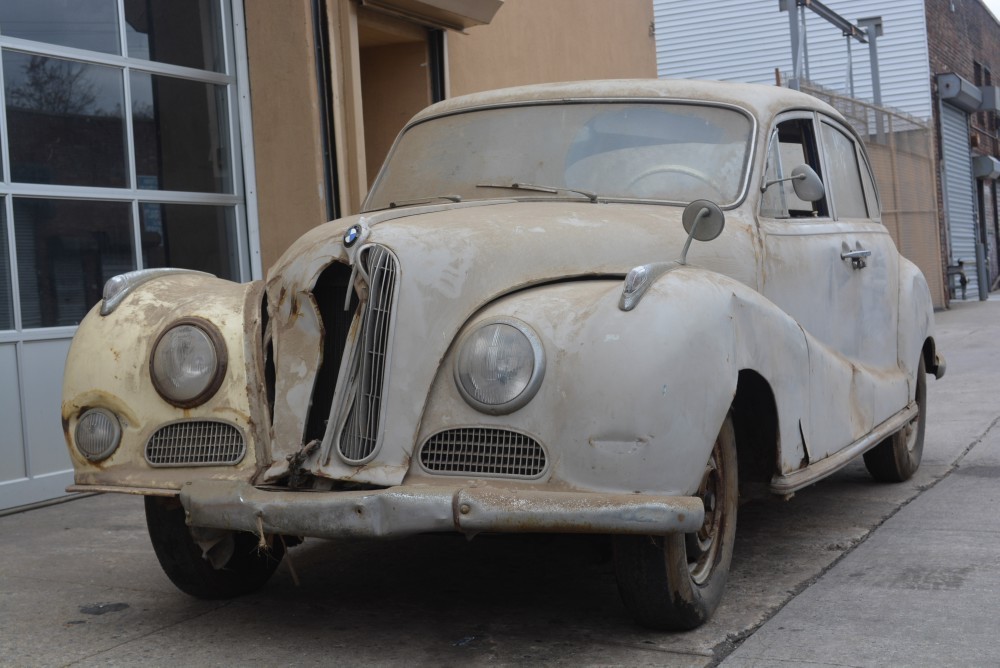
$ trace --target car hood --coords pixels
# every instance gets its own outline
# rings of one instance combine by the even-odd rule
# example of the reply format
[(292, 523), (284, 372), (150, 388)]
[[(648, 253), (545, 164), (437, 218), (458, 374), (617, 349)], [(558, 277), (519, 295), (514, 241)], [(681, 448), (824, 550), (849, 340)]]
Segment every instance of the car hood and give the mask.
[[(623, 275), (638, 264), (676, 259), (687, 237), (681, 225), (682, 208), (678, 206), (579, 202), (525, 202), (506, 199), (435, 206), (411, 207), (346, 217), (314, 228), (292, 245), (268, 273), (269, 290), (281, 287), (296, 291), (310, 288), (322, 270), (333, 261), (350, 262), (352, 253), (342, 245), (344, 232), (355, 224), (367, 229), (365, 242), (385, 245), (398, 256), (406, 281), (414, 280), (444, 297), (454, 298), (464, 294), (479, 305), (526, 285), (579, 276)], [(689, 255), (692, 265), (704, 260), (714, 270), (740, 275), (754, 269), (726, 262), (719, 266), (719, 260), (740, 254), (730, 242), (749, 244), (749, 240), (733, 229), (733, 212), (727, 213), (728, 228), (719, 240), (706, 244), (694, 244)]]
[[(409, 208), (351, 217), (329, 223), (307, 233), (288, 250), (269, 273), (267, 281), (278, 369), (272, 445), (274, 465), (265, 478), (271, 480), (287, 473), (287, 458), (302, 446), (301, 437), (322, 348), (323, 325), (310, 290), (323, 270), (333, 262), (351, 262), (357, 249), (372, 243), (388, 247), (398, 258), (398, 296), (393, 317), (395, 325), (391, 348), (391, 381), (385, 398), (387, 419), (381, 449), (375, 459), (358, 470), (330, 471), (328, 463), (320, 463), (324, 475), (362, 480), (376, 484), (399, 484), (414, 443), (424, 403), (441, 362), (459, 329), (480, 308), (503, 295), (524, 288), (553, 281), (597, 277), (621, 278), (635, 265), (677, 258), (686, 238), (681, 223), (682, 208), (670, 206), (576, 202), (519, 202), (507, 200)], [(691, 248), (690, 262), (754, 280), (754, 252), (739, 223), (730, 224), (718, 240)], [(348, 249), (343, 242), (344, 232), (354, 225), (361, 229), (361, 240)]]

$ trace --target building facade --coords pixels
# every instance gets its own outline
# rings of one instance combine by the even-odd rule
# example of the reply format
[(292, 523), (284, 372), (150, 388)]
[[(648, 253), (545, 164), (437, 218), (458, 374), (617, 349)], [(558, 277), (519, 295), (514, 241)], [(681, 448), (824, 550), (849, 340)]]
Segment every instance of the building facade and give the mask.
[[(999, 65), (1000, 23), (979, 0), (900, 0), (891, 4), (869, 0), (829, 0), (823, 4), (852, 23), (880, 16), (884, 31), (877, 39), (877, 58), (882, 104), (913, 118), (890, 142), (906, 162), (917, 164), (926, 152), (934, 164), (928, 188), (937, 194), (936, 203), (914, 207), (914, 199), (924, 200), (922, 189), (895, 181), (901, 170), (878, 174), (884, 209), (889, 202), (898, 209), (889, 212), (903, 221), (893, 232), (900, 249), (920, 266), (930, 282), (937, 307), (945, 307), (950, 299), (962, 298), (960, 275), (967, 277), (966, 298), (980, 299), (979, 282), (987, 292), (998, 278), (996, 198), (997, 119), (990, 77)], [(677, 3), (666, 0), (654, 0), (659, 75), (772, 83), (788, 79), (793, 69), (790, 24), (786, 4), (736, 0), (724, 4), (704, 2)], [(845, 98), (873, 99), (874, 93), (869, 45), (852, 40), (816, 13), (803, 10), (804, 24), (801, 28), (804, 78)], [(976, 94), (948, 96), (942, 103), (940, 75), (955, 74)], [(875, 132), (868, 136), (871, 153), (884, 153), (883, 135)], [(929, 152), (918, 128), (925, 123), (932, 142)], [(860, 132), (871, 124), (855, 123)], [(851, 116), (849, 102), (842, 111)]]
[(5, 0), (0, 6), (0, 347), (0, 511), (61, 496), (72, 476), (60, 426), (61, 372), (76, 324), (101, 297), (102, 284), (113, 275), (138, 268), (173, 266), (202, 270), (237, 281), (257, 280), (294, 239), (325, 220), (356, 212), (395, 135), (413, 113), (439, 98), (506, 85), (593, 78), (652, 77), (656, 75), (652, 8), (647, 0), (466, 0), (74, 0)]
[(934, 76), (932, 81), (938, 157), (941, 163), (941, 187), (938, 191), (943, 245), (946, 249), (948, 264), (954, 268), (961, 262), (968, 281), (966, 297), (972, 299), (983, 297), (1000, 283), (1000, 218), (998, 214), (998, 179), (1000, 171), (1000, 98), (994, 73), (1000, 74), (1000, 21), (978, 0), (926, 0), (930, 70)]

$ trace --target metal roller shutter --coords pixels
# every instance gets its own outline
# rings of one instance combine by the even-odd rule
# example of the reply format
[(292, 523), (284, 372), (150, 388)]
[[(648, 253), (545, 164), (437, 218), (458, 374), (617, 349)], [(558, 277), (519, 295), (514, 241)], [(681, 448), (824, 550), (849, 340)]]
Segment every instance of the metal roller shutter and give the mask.
[(942, 104), (941, 124), (944, 165), (943, 182), (951, 252), (950, 262), (963, 261), (965, 273), (968, 278), (967, 298), (978, 299), (978, 287), (976, 259), (977, 232), (976, 227), (974, 189), (969, 141), (968, 114), (947, 104)]

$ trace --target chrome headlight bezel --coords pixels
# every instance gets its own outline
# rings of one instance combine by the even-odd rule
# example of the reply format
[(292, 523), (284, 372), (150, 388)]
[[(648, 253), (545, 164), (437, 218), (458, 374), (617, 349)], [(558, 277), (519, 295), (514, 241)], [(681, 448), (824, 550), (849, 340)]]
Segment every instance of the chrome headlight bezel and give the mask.
[[(455, 383), (463, 399), (471, 406), (481, 412), (493, 415), (508, 414), (521, 408), (532, 400), (540, 387), (545, 371), (545, 360), (544, 347), (538, 334), (525, 322), (513, 317), (492, 317), (477, 323), (463, 335), (456, 348), (453, 368)], [(466, 348), (484, 329), (495, 325), (508, 326), (519, 332), (530, 345), (532, 353), (532, 370), (522, 389), (510, 400), (500, 403), (487, 403), (477, 396), (475, 386), (471, 387), (469, 375), (462, 362)]]
[[(224, 339), (218, 329), (205, 319), (196, 317), (185, 317), (172, 322), (161, 331), (150, 350), (149, 373), (151, 381), (158, 394), (170, 404), (180, 408), (191, 408), (205, 403), (219, 390), (225, 377), (228, 366), (228, 355)], [(157, 365), (157, 354), (166, 337), (184, 327), (194, 328), (204, 335), (214, 353), (214, 368), (206, 376), (206, 380), (199, 391), (191, 396), (179, 396), (171, 392), (171, 388), (164, 381)]]

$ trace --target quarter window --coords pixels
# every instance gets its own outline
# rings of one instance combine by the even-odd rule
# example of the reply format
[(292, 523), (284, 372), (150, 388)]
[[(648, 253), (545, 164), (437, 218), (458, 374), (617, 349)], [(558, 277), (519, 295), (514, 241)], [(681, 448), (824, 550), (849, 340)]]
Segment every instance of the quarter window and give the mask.
[(775, 182), (765, 188), (761, 198), (760, 215), (773, 218), (828, 217), (828, 210), (825, 197), (815, 202), (809, 202), (801, 199), (796, 195), (792, 181), (786, 180), (797, 166), (805, 164), (812, 168), (819, 176), (823, 177), (811, 118), (794, 118), (779, 123), (770, 138), (764, 184)]

